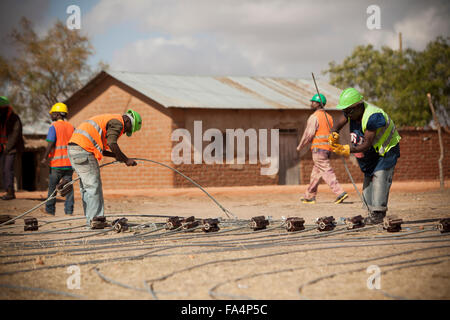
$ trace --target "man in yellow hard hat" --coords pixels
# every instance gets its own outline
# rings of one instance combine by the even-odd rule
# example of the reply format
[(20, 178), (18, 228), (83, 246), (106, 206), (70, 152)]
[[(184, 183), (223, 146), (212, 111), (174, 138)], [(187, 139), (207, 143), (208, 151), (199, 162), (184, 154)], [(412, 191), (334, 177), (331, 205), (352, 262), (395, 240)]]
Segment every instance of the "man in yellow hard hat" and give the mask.
[(24, 147), (24, 142), (22, 134), (22, 124), (20, 118), (13, 110), (7, 97), (0, 96), (0, 161), (3, 179), (3, 187), (8, 192), (0, 198), (3, 200), (10, 200), (15, 199), (14, 180), (14, 162), (19, 153), (23, 151)]
[[(50, 168), (48, 192), (48, 198), (52, 195), (55, 190), (58, 183), (62, 180), (66, 182), (72, 181), (73, 170), (68, 155), (68, 143), (73, 133), (74, 128), (66, 119), (68, 112), (68, 107), (63, 103), (59, 102), (53, 105), (49, 113), (53, 122), (49, 129), (46, 140), (48, 144), (41, 163), (46, 165), (49, 161)], [(72, 215), (74, 206), (74, 197), (73, 188), (70, 188), (70, 190), (66, 195), (64, 210), (66, 215)], [(55, 208), (56, 198), (47, 202), (46, 205), (45, 212), (51, 215), (55, 215)]]

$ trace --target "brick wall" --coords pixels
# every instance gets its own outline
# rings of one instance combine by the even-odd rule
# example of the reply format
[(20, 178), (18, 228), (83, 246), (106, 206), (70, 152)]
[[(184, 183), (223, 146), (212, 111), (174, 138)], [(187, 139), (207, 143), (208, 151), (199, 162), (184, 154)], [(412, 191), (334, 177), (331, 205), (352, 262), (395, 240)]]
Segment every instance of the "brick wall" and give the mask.
[[(132, 108), (141, 114), (143, 121), (142, 129), (129, 138), (125, 135), (120, 138), (119, 145), (125, 154), (130, 157), (151, 159), (175, 168), (205, 187), (218, 186), (261, 185), (278, 184), (278, 176), (265, 176), (260, 173), (261, 165), (258, 158), (258, 164), (233, 165), (225, 164), (188, 164), (174, 165), (171, 159), (172, 148), (177, 142), (171, 142), (172, 131), (179, 128), (187, 129), (194, 138), (193, 130), (194, 120), (202, 120), (204, 133), (209, 127), (221, 130), (242, 128), (267, 129), (278, 128), (289, 129), (294, 128), (298, 130), (298, 142), (303, 132), (307, 118), (312, 113), (308, 110), (228, 110), (165, 108), (149, 98), (111, 78), (108, 77), (95, 86), (70, 107), (69, 121), (75, 126), (92, 116), (104, 113), (124, 113), (128, 108)], [(439, 143), (436, 131), (405, 129), (400, 131), (402, 138), (400, 143), (401, 157), (396, 167), (395, 180), (420, 180), (439, 179), (438, 161), (439, 155)], [(180, 187), (192, 187), (190, 183), (182, 177), (168, 169), (155, 164), (141, 163), (136, 167), (127, 167), (123, 164), (102, 168), (102, 181), (105, 189)], [(310, 150), (300, 158), (300, 184), (308, 184), (313, 164)], [(341, 158), (333, 154), (331, 158), (331, 162), (340, 183), (350, 182)], [(447, 153), (444, 158), (444, 168), (446, 180), (450, 178), (450, 135), (443, 132), (444, 142)], [(362, 182), (363, 176), (353, 156), (345, 160), (355, 181)], [(345, 127), (341, 134), (344, 143), (348, 143), (348, 127)], [(110, 162), (113, 158), (106, 158), (101, 163)], [(330, 112), (335, 117), (338, 112)]]
[[(402, 138), (400, 142), (400, 156), (395, 169), (394, 180), (428, 180), (439, 179), (439, 171), (438, 160), (440, 156), (440, 151), (438, 135), (437, 131), (418, 129), (405, 129), (398, 130)], [(332, 154), (331, 163), (339, 182), (346, 183), (351, 183), (350, 179), (347, 174), (342, 160)], [(443, 166), (445, 180), (450, 178), (450, 134), (442, 132), (443, 141), (445, 153), (444, 152)], [(313, 164), (310, 153), (307, 157), (302, 158), (301, 167), (301, 184), (308, 184)], [(346, 162), (349, 169), (355, 182), (362, 182), (364, 178), (355, 159), (352, 155)]]
[[(95, 115), (106, 113), (124, 113), (129, 107), (139, 113), (143, 119), (142, 129), (129, 138), (125, 134), (117, 141), (121, 149), (128, 157), (151, 159), (171, 166), (170, 156), (171, 148), (170, 134), (172, 123), (171, 117), (168, 110), (145, 96), (109, 77), (94, 88), (88, 95), (83, 97), (70, 107), (70, 116), (69, 121), (75, 126)], [(137, 167), (128, 167), (123, 164), (112, 165), (101, 169), (103, 186), (106, 189), (144, 188), (169, 187), (173, 186), (173, 172), (159, 165), (148, 163), (139, 163)], [(100, 163), (112, 162), (113, 158), (105, 157)]]
[[(210, 128), (216, 128), (223, 132), (227, 129), (236, 129), (240, 128), (244, 130), (252, 128), (257, 129), (267, 129), (269, 133), (271, 129), (277, 128), (288, 129), (298, 129), (298, 142), (300, 140), (306, 124), (307, 119), (312, 112), (308, 110), (222, 110), (191, 109), (187, 110), (179, 110), (174, 114), (174, 129), (179, 128), (185, 128), (190, 132), (192, 141), (194, 138), (194, 121), (202, 120), (203, 132)], [(175, 167), (198, 183), (203, 186), (239, 186), (262, 185), (278, 185), (278, 175), (269, 176), (265, 175), (261, 175), (261, 165), (259, 159), (257, 164), (248, 164), (248, 155), (246, 165), (230, 164), (216, 164), (212, 165), (202, 164), (194, 164), (191, 157), (191, 164), (183, 164)], [(193, 185), (179, 175), (174, 175), (174, 187), (189, 187)], [(299, 163), (301, 173), (303, 160)], [(209, 144), (211, 142), (204, 142), (203, 147)], [(307, 182), (309, 180), (310, 168), (308, 174)], [(304, 159), (309, 159), (307, 154)], [(331, 113), (335, 115), (336, 111)]]
[[(400, 142), (400, 150), (401, 156), (397, 164), (395, 174), (395, 179), (402, 180), (424, 180), (439, 179), (439, 169), (438, 162), (440, 155), (440, 151), (439, 140), (437, 131), (427, 130), (406, 129), (398, 131), (403, 139)], [(444, 148), (443, 169), (445, 179), (450, 179), (450, 134), (446, 133), (442, 130), (442, 135)]]

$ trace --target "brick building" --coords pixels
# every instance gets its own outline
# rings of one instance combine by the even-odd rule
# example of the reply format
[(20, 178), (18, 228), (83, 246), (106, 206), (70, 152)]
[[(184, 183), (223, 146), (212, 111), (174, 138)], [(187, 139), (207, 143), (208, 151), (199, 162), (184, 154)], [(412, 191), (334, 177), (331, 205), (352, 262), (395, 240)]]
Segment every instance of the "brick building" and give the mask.
[[(130, 138), (123, 136), (119, 141), (120, 148), (130, 157), (152, 159), (177, 169), (203, 186), (265, 185), (270, 184), (308, 184), (312, 166), (311, 153), (307, 152), (300, 157), (295, 149), (305, 128), (307, 119), (311, 113), (309, 100), (316, 92), (311, 80), (259, 77), (210, 77), (157, 75), (123, 72), (106, 72), (102, 71), (66, 101), (69, 107), (69, 121), (75, 126), (95, 115), (103, 113), (124, 113), (129, 107), (140, 113), (143, 119), (143, 128)], [(279, 129), (279, 169), (277, 174), (261, 175), (261, 168), (268, 167), (260, 162), (249, 163), (248, 137), (244, 164), (238, 164), (236, 150), (233, 163), (224, 163), (227, 155), (223, 154), (224, 164), (195, 164), (195, 152), (200, 155), (211, 142), (201, 136), (209, 129), (215, 129), (223, 134), (223, 142), (227, 140), (226, 129), (255, 129), (257, 134), (266, 129), (270, 137), (272, 129)], [(439, 146), (436, 132), (408, 129), (399, 131), (403, 138), (401, 142), (401, 157), (397, 166), (395, 180), (413, 179), (417, 180), (438, 179)], [(169, 169), (150, 163), (141, 163), (135, 168), (119, 164), (101, 169), (104, 189), (180, 187), (192, 186), (189, 182)], [(190, 163), (175, 164), (172, 160), (172, 152), (182, 139), (173, 141), (172, 136), (176, 129), (186, 129), (190, 136)], [(319, 80), (318, 87), (328, 100), (326, 108), (334, 118), (341, 111), (335, 110), (341, 90)], [(332, 162), (340, 182), (350, 182), (341, 159), (333, 155)], [(355, 181), (362, 181), (363, 177), (355, 160), (352, 156), (347, 163)], [(445, 156), (444, 161), (445, 177), (450, 178), (450, 156)], [(450, 141), (449, 135), (444, 133), (444, 145), (448, 148)], [(196, 121), (201, 121), (201, 130), (194, 125)], [(267, 148), (270, 155), (270, 142)], [(104, 158), (108, 163), (111, 158)], [(262, 139), (260, 134), (257, 139)]]

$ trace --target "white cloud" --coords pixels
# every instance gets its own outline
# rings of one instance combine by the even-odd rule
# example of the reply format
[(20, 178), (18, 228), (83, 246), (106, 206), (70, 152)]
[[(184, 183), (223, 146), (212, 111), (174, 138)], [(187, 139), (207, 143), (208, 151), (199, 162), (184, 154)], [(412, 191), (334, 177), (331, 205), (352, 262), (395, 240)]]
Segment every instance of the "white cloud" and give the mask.
[(233, 71), (230, 67), (241, 70), (242, 74), (247, 74), (252, 72), (250, 63), (229, 48), (216, 46), (213, 40), (209, 39), (197, 39), (189, 37), (184, 37), (167, 39), (160, 37), (136, 41), (131, 45), (116, 52), (113, 57), (111, 65), (112, 69), (119, 70), (135, 71), (156, 73), (193, 74), (212, 74), (219, 75), (232, 73)]
[[(138, 1), (101, 0), (86, 17), (84, 25), (90, 35), (99, 36), (106, 34), (108, 30), (122, 23), (131, 23), (139, 34), (145, 34), (142, 38), (124, 47), (115, 49), (110, 65), (112, 69), (117, 69), (165, 73), (212, 74), (227, 72), (233, 74), (309, 77), (311, 71), (318, 73), (327, 68), (330, 60), (340, 61), (349, 54), (356, 45), (371, 43), (377, 46), (385, 45), (398, 48), (397, 31), (403, 32), (404, 46), (420, 47), (443, 32), (448, 33), (447, 15), (435, 8), (444, 6), (418, 2), (411, 6), (411, 2), (401, 1), (393, 3), (381, 0), (383, 29), (379, 31), (369, 31), (366, 26), (367, 8), (373, 1), (300, 1), (278, 0), (265, 1), (237, 0), (224, 1), (202, 0), (179, 1), (171, 0)], [(402, 6), (413, 9), (402, 10)]]
[(450, 23), (447, 16), (439, 15), (437, 8), (431, 7), (422, 12), (409, 15), (394, 24), (393, 29), (395, 30), (385, 30), (365, 31), (364, 39), (367, 43), (371, 43), (377, 47), (388, 46), (394, 49), (399, 49), (399, 32), (402, 32), (402, 44), (403, 48), (409, 47), (416, 50), (422, 50), (426, 47), (427, 43), (435, 39), (436, 36), (441, 35), (449, 35), (450, 27)]

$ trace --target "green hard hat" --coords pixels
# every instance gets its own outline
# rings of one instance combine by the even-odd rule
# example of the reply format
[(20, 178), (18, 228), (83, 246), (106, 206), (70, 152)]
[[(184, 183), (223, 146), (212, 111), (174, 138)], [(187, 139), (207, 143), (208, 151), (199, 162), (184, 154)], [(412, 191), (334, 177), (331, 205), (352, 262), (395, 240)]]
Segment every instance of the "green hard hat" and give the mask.
[(131, 116), (132, 120), (132, 128), (131, 132), (127, 132), (126, 134), (130, 137), (132, 134), (133, 133), (140, 130), (142, 125), (142, 119), (140, 115), (135, 111), (130, 109), (128, 110), (127, 110), (126, 114)]
[(10, 103), (7, 97), (3, 96), (0, 96), (0, 106), (9, 106), (10, 104)]
[(336, 107), (336, 108), (341, 110), (351, 106), (352, 105), (363, 100), (363, 97), (356, 89), (352, 88), (348, 88), (344, 90), (343, 90), (341, 94), (339, 99), (339, 103)]
[(320, 99), (318, 94), (315, 94), (311, 99), (310, 101), (314, 101), (319, 103), (320, 104), (322, 100), (323, 107), (324, 106), (325, 106), (327, 102), (326, 97), (322, 94), (320, 94)]

